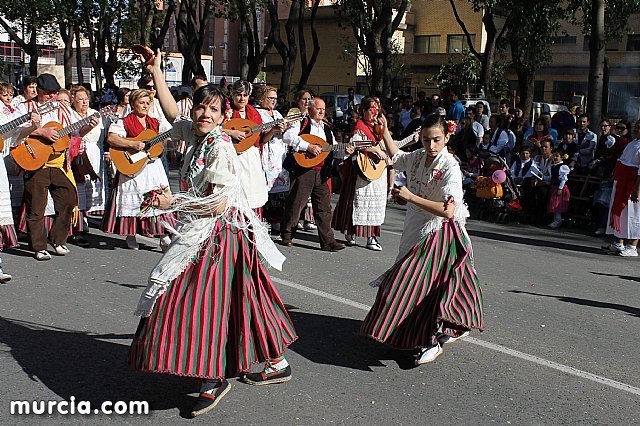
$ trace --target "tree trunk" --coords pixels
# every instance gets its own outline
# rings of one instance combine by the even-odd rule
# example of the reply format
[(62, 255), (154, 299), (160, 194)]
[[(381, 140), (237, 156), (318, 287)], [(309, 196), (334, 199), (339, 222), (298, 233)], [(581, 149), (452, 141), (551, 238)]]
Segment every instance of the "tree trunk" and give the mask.
[(240, 52), (240, 78), (243, 80), (247, 80), (249, 71), (248, 59), (249, 53), (249, 28), (248, 17), (246, 16), (247, 10), (243, 8), (241, 12), (239, 17), (240, 23), (239, 42)]
[(518, 77), (518, 89), (520, 93), (520, 101), (519, 106), (523, 112), (525, 121), (529, 120), (531, 110), (531, 106), (534, 100), (534, 91), (535, 75), (521, 66), (516, 68), (516, 72)]
[(78, 24), (74, 25), (75, 41), (75, 46), (76, 64), (78, 83), (80, 85), (84, 84), (84, 77), (83, 70), (81, 42), (80, 33), (80, 29)]
[(314, 0), (310, 17), (310, 27), (313, 45), (313, 48), (311, 56), (307, 61), (306, 44), (304, 33), (305, 22), (304, 21), (304, 8), (301, 8), (300, 14), (301, 18), (298, 23), (298, 29), (300, 46), (301, 62), (301, 76), (298, 85), (298, 90), (301, 90), (306, 85), (317, 60), (319, 54), (320, 48), (315, 19), (319, 5), (319, 0)]
[(73, 26), (60, 21), (59, 26), (60, 35), (62, 39), (64, 44), (63, 57), (63, 63), (65, 83), (65, 87), (69, 87), (73, 83), (72, 78), (72, 69), (73, 47), (74, 35)]
[(590, 66), (588, 86), (588, 108), (590, 119), (592, 129), (596, 129), (602, 117), (602, 110), (604, 79), (604, 70), (606, 49), (604, 17), (605, 13), (605, 0), (592, 0), (591, 19), (591, 30), (589, 42), (590, 54)]
[(182, 85), (189, 85), (193, 75), (200, 74), (206, 74), (201, 62), (201, 55), (204, 33), (209, 17), (211, 4), (210, 0), (183, 0), (180, 5), (176, 18), (176, 32), (179, 49), (183, 56)]
[(31, 30), (31, 35), (29, 43), (29, 49), (26, 53), (30, 55), (29, 71), (32, 76), (38, 76), (38, 58), (37, 37), (37, 29), (33, 26)]
[(282, 56), (283, 62), (283, 67), (281, 76), (280, 89), (287, 97), (291, 90), (291, 81), (297, 57), (297, 52), (296, 31), (299, 19), (299, 11), (302, 6), (302, 0), (293, 0), (291, 6), (289, 16), (285, 25), (285, 31), (287, 38), (286, 57)]
[(608, 55), (606, 53), (606, 48), (605, 51), (605, 55), (603, 71), (603, 85), (602, 108), (602, 114), (604, 118), (609, 115), (608, 109), (609, 95), (609, 89), (610, 71), (608, 59)]

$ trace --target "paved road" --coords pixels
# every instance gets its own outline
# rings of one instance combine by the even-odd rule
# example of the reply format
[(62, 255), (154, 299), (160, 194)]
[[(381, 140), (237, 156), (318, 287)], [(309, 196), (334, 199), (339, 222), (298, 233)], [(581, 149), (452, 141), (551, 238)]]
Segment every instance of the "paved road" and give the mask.
[(9, 415), (10, 400), (86, 400), (96, 404), (109, 400), (149, 400), (152, 411), (149, 416), (90, 416), (91, 423), (173, 423), (289, 425), (352, 424), (358, 425), (439, 424), (628, 424), (640, 422), (640, 334), (640, 277), (637, 260), (603, 255), (598, 248), (602, 241), (577, 234), (471, 221), (468, 226), (474, 246), (477, 268), (484, 287), (487, 330), (445, 347), (445, 352), (435, 363), (414, 369), (405, 355), (357, 337), (358, 327), (376, 293), (366, 283), (388, 268), (396, 254), (404, 211), (390, 207), (381, 242), (385, 251), (375, 253), (358, 246), (335, 254), (319, 251), (314, 234), (303, 233), (293, 247), (281, 249), (288, 258), (283, 272), (273, 271), (273, 276), (301, 337), (286, 354), (294, 370), (292, 382), (257, 389), (232, 380), (233, 389), (213, 412), (194, 420), (185, 420), (199, 385), (192, 379), (128, 373), (127, 350), (137, 322), (131, 314), (149, 272), (161, 254), (152, 240), (139, 251), (126, 250), (123, 240), (92, 229), (89, 248), (72, 247), (71, 255), (37, 263), (25, 250), (12, 251), (2, 258), (7, 270), (14, 274), (14, 281), (0, 287), (0, 424), (56, 422), (87, 424), (87, 416), (30, 416), (18, 419)]

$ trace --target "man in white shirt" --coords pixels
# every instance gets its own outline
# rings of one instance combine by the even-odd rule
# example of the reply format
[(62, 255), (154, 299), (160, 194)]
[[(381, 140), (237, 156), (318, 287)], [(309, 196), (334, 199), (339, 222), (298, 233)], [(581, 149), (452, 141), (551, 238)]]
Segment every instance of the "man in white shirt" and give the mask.
[[(331, 153), (323, 162), (309, 169), (304, 168), (296, 164), (292, 164), (288, 167), (290, 174), (290, 191), (285, 204), (285, 209), (281, 226), (281, 244), (285, 246), (292, 246), (300, 215), (310, 195), (314, 212), (320, 244), (322, 250), (334, 252), (344, 249), (344, 244), (336, 242), (331, 224), (332, 215), (331, 206), (331, 191), (329, 185), (333, 157)], [(306, 134), (311, 134), (333, 144), (335, 137), (328, 124), (324, 121), (325, 113), (325, 102), (319, 98), (315, 98), (310, 102), (309, 115), (302, 123), (298, 122), (291, 126), (283, 135), (284, 142), (292, 147), (294, 152), (307, 152), (310, 157), (319, 155), (322, 151), (320, 146), (310, 144), (299, 136)], [(349, 154), (355, 152), (351, 146), (344, 150)]]

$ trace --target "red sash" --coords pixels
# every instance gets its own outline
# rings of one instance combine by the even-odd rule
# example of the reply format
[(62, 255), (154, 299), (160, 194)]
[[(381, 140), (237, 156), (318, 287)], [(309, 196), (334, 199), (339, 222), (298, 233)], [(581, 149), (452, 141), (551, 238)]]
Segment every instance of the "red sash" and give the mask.
[(147, 127), (143, 126), (138, 118), (134, 113), (130, 113), (128, 116), (123, 119), (124, 127), (128, 138), (129, 137), (134, 137), (138, 136), (141, 132), (147, 129), (151, 129), (158, 133), (159, 131), (159, 121), (156, 119), (145, 115), (146, 126)]
[(357, 121), (352, 131), (352, 135), (360, 131), (364, 134), (367, 139), (378, 142), (383, 138), (377, 135), (373, 132), (373, 124), (368, 123), (361, 119)]
[(621, 231), (620, 220), (622, 212), (629, 202), (629, 198), (633, 191), (638, 175), (638, 168), (636, 167), (624, 165), (619, 160), (616, 164), (614, 171), (615, 191), (614, 199), (612, 200), (609, 225), (616, 231)]

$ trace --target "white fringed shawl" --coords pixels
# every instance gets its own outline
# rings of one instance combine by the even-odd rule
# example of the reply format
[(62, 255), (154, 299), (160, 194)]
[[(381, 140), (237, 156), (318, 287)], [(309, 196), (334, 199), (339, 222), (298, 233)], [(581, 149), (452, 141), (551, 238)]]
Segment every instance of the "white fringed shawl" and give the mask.
[[(157, 299), (166, 292), (173, 281), (194, 261), (210, 237), (218, 220), (229, 223), (234, 227), (253, 235), (253, 241), (263, 261), (280, 271), (285, 258), (276, 247), (269, 235), (267, 226), (259, 220), (249, 205), (246, 194), (238, 174), (237, 155), (228, 137), (217, 128), (209, 134), (203, 143), (211, 143), (215, 144), (207, 155), (201, 170), (191, 178), (189, 192), (174, 195), (174, 208), (170, 211), (175, 211), (181, 214), (180, 226), (175, 230), (170, 247), (151, 272), (148, 285), (140, 299), (135, 314), (147, 318), (151, 313)], [(188, 172), (196, 150), (197, 142), (192, 142), (190, 149), (185, 158), (185, 171)], [(214, 214), (209, 206), (222, 205), (227, 205), (222, 213)], [(203, 196), (211, 185), (215, 185), (211, 195)]]

